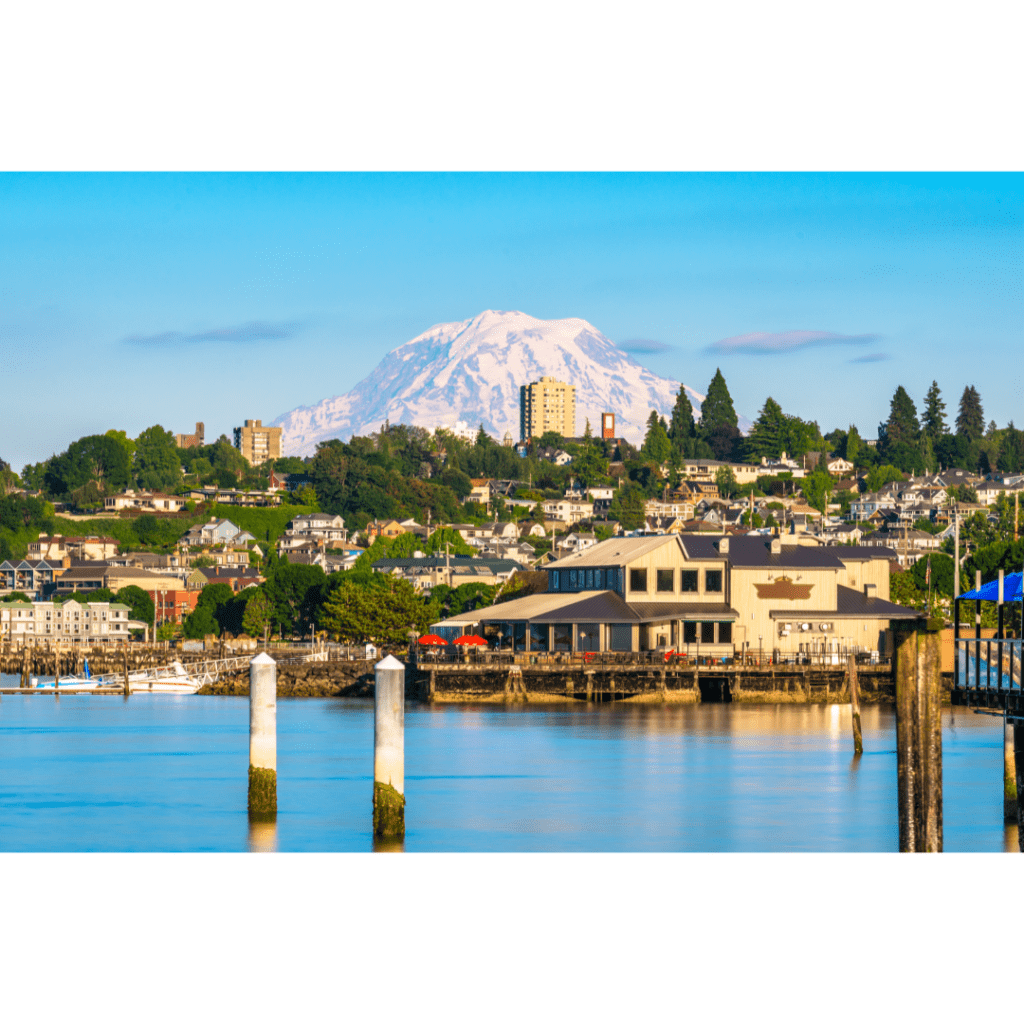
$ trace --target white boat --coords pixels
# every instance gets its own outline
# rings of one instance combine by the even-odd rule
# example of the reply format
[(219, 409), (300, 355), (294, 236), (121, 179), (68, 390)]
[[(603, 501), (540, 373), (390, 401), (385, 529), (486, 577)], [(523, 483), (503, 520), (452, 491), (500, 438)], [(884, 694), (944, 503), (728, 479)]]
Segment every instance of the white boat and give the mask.
[[(129, 693), (194, 694), (208, 680), (203, 676), (191, 675), (179, 661), (174, 661), (168, 666), (132, 673), (128, 675)], [(99, 676), (88, 675), (84, 677), (62, 676), (57, 685), (58, 692), (64, 689), (86, 691), (101, 688), (124, 688), (124, 674), (115, 672)], [(55, 680), (38, 680), (35, 689), (54, 689)]]

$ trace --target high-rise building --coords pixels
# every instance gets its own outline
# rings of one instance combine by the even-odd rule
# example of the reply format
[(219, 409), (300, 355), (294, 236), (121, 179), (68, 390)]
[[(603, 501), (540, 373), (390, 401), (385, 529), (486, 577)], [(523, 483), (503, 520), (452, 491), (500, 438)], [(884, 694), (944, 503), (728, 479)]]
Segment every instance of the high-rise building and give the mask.
[(603, 412), (601, 422), (601, 435), (602, 439), (615, 439), (615, 414), (610, 412)]
[(553, 430), (564, 437), (575, 437), (575, 417), (576, 411), (575, 386), (544, 376), (537, 382), (520, 386), (520, 431), (522, 441), (540, 435)]
[(281, 457), (281, 443), (282, 427), (263, 427), (260, 420), (245, 420), (245, 427), (234, 427), (234, 445), (252, 466), (257, 466), (264, 462)]

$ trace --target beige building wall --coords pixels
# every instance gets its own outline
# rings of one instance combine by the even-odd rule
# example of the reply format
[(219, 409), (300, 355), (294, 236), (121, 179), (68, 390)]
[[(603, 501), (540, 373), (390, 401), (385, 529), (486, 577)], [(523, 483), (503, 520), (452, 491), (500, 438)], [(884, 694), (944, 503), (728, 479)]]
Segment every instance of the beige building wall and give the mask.
[(539, 381), (520, 387), (521, 410), (521, 438), (525, 440), (531, 437), (538, 437), (548, 431), (554, 431), (565, 437), (576, 436), (576, 386), (543, 376)]
[(270, 460), (281, 458), (281, 443), (282, 427), (263, 427), (260, 419), (256, 420), (246, 420), (244, 427), (236, 427), (234, 431), (235, 446), (252, 466), (256, 466)]

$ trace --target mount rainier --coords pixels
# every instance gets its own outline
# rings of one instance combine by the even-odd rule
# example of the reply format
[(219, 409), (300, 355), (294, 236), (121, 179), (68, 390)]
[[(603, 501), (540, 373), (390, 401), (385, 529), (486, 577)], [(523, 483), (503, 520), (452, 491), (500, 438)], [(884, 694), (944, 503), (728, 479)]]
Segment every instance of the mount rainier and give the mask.
[[(488, 310), (467, 321), (439, 324), (388, 353), (371, 374), (346, 393), (281, 415), (272, 424), (282, 427), (282, 451), (287, 455), (313, 455), (317, 442), (337, 437), (343, 439), (376, 431), (385, 422), (415, 424), (431, 430), (465, 420), (474, 430), (480, 422), (489, 433), (500, 438), (507, 432), (519, 439), (519, 387), (546, 375), (576, 385), (577, 434), (582, 435), (587, 418), (597, 434), (602, 411), (616, 413), (616, 433), (637, 444), (643, 438), (651, 408), (668, 417), (681, 384), (646, 370), (584, 319), (540, 320), (523, 313)], [(703, 395), (686, 386), (698, 416)]]

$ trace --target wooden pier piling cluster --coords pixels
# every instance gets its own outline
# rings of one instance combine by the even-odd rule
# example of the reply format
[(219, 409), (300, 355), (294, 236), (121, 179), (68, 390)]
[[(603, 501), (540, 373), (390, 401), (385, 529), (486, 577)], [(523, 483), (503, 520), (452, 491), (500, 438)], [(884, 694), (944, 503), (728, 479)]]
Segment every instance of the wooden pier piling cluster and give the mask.
[(940, 622), (929, 620), (918, 624), (901, 624), (894, 628), (897, 737), (899, 852), (943, 852), (942, 788), (941, 651)]

